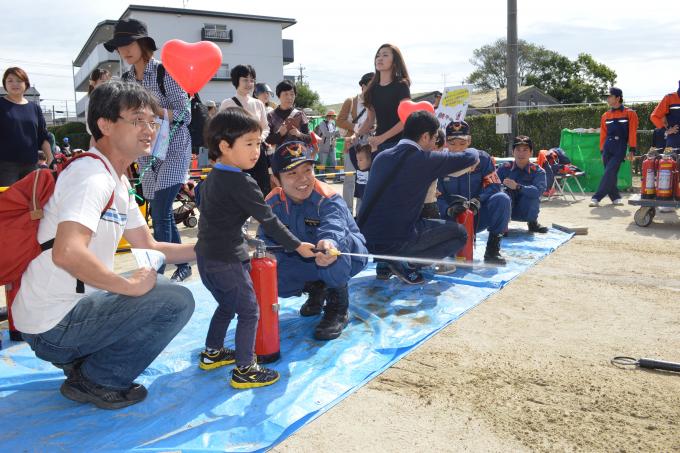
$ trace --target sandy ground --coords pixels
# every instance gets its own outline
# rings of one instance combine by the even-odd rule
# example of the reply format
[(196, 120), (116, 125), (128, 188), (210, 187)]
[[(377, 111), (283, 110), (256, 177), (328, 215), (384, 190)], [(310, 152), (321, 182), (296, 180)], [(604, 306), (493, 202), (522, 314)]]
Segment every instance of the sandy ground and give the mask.
[[(633, 225), (633, 206), (589, 208), (586, 201), (571, 203), (553, 200), (543, 205), (541, 219), (544, 224), (559, 223), (589, 227), (588, 236), (578, 236), (336, 406), (273, 449), (277, 452), (438, 450), (443, 451), (680, 451), (680, 376), (668, 373), (618, 369), (608, 362), (614, 356), (651, 357), (680, 362), (680, 280), (674, 271), (680, 267), (680, 251), (676, 246), (680, 231), (680, 219), (676, 213), (658, 214), (653, 225), (645, 229)], [(116, 259), (118, 272), (132, 268), (129, 254)], [(184, 240), (195, 241), (196, 229), (181, 229)]]
[(372, 381), (275, 448), (275, 452), (362, 451), (680, 451), (680, 375), (616, 368), (608, 362), (614, 356), (655, 357), (680, 363), (680, 280), (674, 270), (680, 268), (680, 251), (676, 246), (680, 231), (680, 218), (675, 214), (658, 214), (653, 225), (645, 229), (633, 225), (633, 206), (589, 208), (586, 201), (570, 204), (560, 201), (545, 202), (541, 215), (542, 222), (588, 226), (589, 234), (575, 238)]

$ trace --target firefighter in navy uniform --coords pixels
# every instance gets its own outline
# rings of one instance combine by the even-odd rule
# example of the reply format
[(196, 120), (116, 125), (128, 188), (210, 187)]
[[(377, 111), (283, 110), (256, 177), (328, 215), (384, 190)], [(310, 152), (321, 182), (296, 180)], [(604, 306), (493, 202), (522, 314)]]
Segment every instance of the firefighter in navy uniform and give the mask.
[(589, 205), (596, 208), (604, 197), (609, 196), (614, 205), (623, 205), (623, 201), (617, 187), (617, 176), (620, 167), (626, 157), (626, 149), (629, 148), (629, 157), (632, 161), (635, 154), (637, 143), (637, 136), (638, 118), (636, 112), (623, 106), (622, 89), (611, 87), (607, 99), (610, 109), (602, 115), (600, 130), (600, 149), (605, 169), (597, 191), (593, 196)]
[[(314, 173), (314, 160), (307, 157), (306, 146), (303, 142), (286, 142), (279, 146), (271, 157), (271, 165), (274, 180), (279, 186), (271, 191), (266, 200), (280, 221), (297, 237), (312, 241), (319, 249), (336, 249), (342, 252), (368, 254), (365, 241), (343, 198), (328, 185), (316, 179)], [(282, 251), (275, 253), (278, 264), (277, 274), (279, 297), (289, 297), (307, 293), (308, 298), (299, 311), (302, 316), (314, 316), (323, 313), (323, 317), (315, 329), (314, 337), (319, 340), (331, 340), (337, 338), (348, 323), (349, 317), (349, 303), (348, 280), (366, 267), (367, 257), (335, 256), (329, 253), (318, 259), (299, 259), (291, 253)], [(270, 245), (274, 242), (261, 229), (258, 234)]]
[(680, 148), (680, 81), (678, 91), (666, 95), (654, 110), (650, 117), (651, 120), (657, 128), (664, 128), (665, 146), (672, 148)]
[(505, 188), (512, 201), (511, 219), (517, 221), (524, 221), (528, 223), (528, 231), (534, 233), (547, 233), (548, 228), (538, 224), (538, 217), (540, 210), (540, 197), (546, 190), (546, 175), (544, 170), (536, 164), (530, 162), (533, 150), (533, 141), (527, 136), (516, 136), (513, 142), (513, 154), (515, 161), (503, 164), (498, 170), (498, 177)]
[[(479, 151), (479, 165), (470, 173), (459, 177), (447, 176), (438, 180), (437, 189), (439, 193), (437, 202), (442, 220), (455, 220), (457, 214), (464, 211), (465, 207), (461, 201), (469, 200), (469, 207), (475, 214), (475, 228), (476, 232), (488, 230), (489, 234), (484, 259), (488, 263), (503, 265), (507, 263), (500, 253), (500, 246), (502, 235), (507, 229), (510, 218), (511, 208), (511, 201), (509, 196), (502, 191), (502, 187), (496, 171), (495, 161), (486, 151)], [(449, 123), (446, 128), (446, 139), (449, 152), (461, 152), (470, 147), (471, 142), (470, 127), (465, 121)]]

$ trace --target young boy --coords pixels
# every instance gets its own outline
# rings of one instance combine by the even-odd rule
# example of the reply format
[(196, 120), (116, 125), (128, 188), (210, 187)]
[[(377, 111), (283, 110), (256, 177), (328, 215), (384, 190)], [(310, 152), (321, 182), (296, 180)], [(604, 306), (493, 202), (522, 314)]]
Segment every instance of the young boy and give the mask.
[(40, 150), (38, 150), (38, 157), (37, 168), (48, 168), (47, 162), (46, 161), (46, 157), (44, 151)]
[[(198, 241), (195, 247), (199, 272), (203, 283), (216, 299), (218, 306), (212, 318), (206, 340), (206, 350), (200, 353), (199, 368), (209, 370), (237, 362), (232, 374), (231, 386), (238, 389), (259, 387), (272, 384), (280, 378), (276, 371), (261, 367), (256, 363), (254, 351), (256, 332), (259, 315), (257, 302), (249, 272), (250, 268), (248, 249), (241, 228), (246, 219), (251, 216), (258, 220), (265, 231), (288, 250), (294, 250), (306, 258), (316, 257), (312, 244), (301, 242), (284, 227), (264, 201), (263, 196), (255, 180), (243, 171), (252, 168), (259, 159), (261, 139), (261, 127), (257, 120), (239, 106), (219, 112), (210, 122), (206, 134), (210, 158), (217, 162), (201, 186), (201, 215), (198, 228)], [(236, 313), (238, 317), (235, 342), (236, 350), (224, 348), (225, 335), (229, 324)]]
[[(268, 195), (267, 202), (280, 220), (290, 228), (292, 232), (305, 241), (317, 244), (317, 248), (325, 251), (335, 249), (341, 252), (367, 254), (364, 237), (360, 232), (343, 198), (328, 185), (317, 180), (314, 174), (313, 159), (306, 157), (305, 146), (303, 142), (288, 142), (279, 146), (270, 159), (275, 180), (279, 186)], [(278, 289), (280, 297), (288, 297), (308, 292), (309, 296), (299, 311), (302, 316), (315, 316), (324, 311), (323, 317), (315, 329), (314, 337), (319, 340), (331, 340), (339, 337), (349, 320), (348, 311), (349, 304), (348, 283), (349, 279), (365, 268), (367, 261), (366, 257), (337, 256), (330, 253), (321, 254), (314, 260), (305, 259), (291, 253), (276, 253), (278, 264)], [(270, 243), (279, 241), (262, 228), (259, 233)]]
[(354, 153), (350, 153), (350, 157), (354, 154), (354, 163), (356, 170), (356, 178), (354, 195), (357, 200), (356, 210), (358, 213), (360, 206), (362, 197), (368, 180), (369, 172), (372, 160), (371, 145), (367, 144), (358, 145), (355, 149)]

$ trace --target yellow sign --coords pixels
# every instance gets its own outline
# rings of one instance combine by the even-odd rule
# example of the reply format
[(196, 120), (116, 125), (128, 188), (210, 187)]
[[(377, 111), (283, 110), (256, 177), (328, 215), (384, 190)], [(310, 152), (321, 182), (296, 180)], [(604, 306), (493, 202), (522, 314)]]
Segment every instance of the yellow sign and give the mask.
[(463, 89), (458, 89), (447, 92), (445, 96), (442, 98), (441, 103), (444, 107), (454, 107), (465, 103), (469, 101), (470, 91), (466, 88), (461, 88)]

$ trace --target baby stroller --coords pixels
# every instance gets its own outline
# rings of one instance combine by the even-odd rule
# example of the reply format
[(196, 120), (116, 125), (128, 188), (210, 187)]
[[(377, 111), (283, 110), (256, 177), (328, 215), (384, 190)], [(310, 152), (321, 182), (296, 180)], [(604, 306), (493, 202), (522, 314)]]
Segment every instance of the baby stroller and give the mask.
[(177, 225), (181, 223), (189, 228), (193, 228), (197, 226), (198, 222), (196, 215), (196, 203), (194, 191), (195, 182), (191, 181), (187, 181), (181, 188), (174, 201), (182, 204), (174, 209), (173, 212), (174, 220)]

